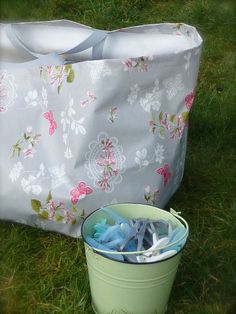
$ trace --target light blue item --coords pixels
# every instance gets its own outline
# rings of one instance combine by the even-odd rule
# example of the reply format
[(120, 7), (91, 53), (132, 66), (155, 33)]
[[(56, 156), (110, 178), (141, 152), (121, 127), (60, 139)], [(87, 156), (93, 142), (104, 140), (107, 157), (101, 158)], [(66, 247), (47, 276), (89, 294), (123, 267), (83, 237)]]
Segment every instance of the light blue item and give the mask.
[[(115, 251), (111, 249), (106, 246), (103, 245), (98, 242), (92, 238), (87, 236), (85, 239), (90, 246), (98, 249), (114, 252)], [(124, 259), (122, 255), (115, 255), (103, 254), (109, 258), (114, 259), (120, 261), (124, 261)]]
[[(88, 243), (95, 248), (101, 248), (119, 252), (133, 252), (147, 250), (146, 253), (137, 256), (135, 255), (118, 255), (118, 259), (122, 258), (127, 261), (133, 263), (155, 262), (174, 255), (181, 250), (185, 243), (187, 235), (177, 246), (175, 243), (184, 236), (186, 232), (185, 228), (179, 227), (173, 228), (173, 227), (170, 221), (166, 221), (162, 219), (154, 221), (142, 218), (127, 220), (108, 208), (102, 208), (101, 211), (105, 212), (107, 215), (106, 219), (103, 218), (94, 225), (94, 233), (93, 235), (94, 239), (89, 238)], [(173, 246), (169, 245), (173, 242)]]

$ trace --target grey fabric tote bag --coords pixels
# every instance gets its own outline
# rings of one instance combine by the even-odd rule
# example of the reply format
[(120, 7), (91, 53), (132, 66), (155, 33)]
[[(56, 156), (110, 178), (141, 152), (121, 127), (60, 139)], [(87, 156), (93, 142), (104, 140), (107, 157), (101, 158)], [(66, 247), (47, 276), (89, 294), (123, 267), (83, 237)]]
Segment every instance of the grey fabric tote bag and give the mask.
[(195, 28), (184, 24), (165, 24), (145, 25), (110, 31), (98, 30), (70, 21), (63, 20), (44, 22), (5, 24), (0, 24), (1, 44), (0, 85), (0, 137), (1, 143), (0, 166), (0, 219), (13, 221), (63, 233), (75, 237), (80, 236), (80, 228), (83, 217), (100, 207), (107, 204), (129, 202), (154, 204), (162, 209), (180, 184), (183, 175), (187, 138), (189, 113), (193, 102), (198, 71), (202, 40)]

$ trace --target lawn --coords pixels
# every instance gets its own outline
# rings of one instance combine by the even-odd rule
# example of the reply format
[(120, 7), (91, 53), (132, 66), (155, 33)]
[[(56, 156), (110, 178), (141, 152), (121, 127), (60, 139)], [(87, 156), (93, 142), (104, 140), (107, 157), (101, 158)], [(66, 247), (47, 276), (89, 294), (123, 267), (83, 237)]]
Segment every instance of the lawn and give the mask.
[[(234, 1), (200, 0), (185, 1), (117, 0), (1, 0), (1, 19), (6, 21), (19, 20), (32, 20), (69, 19), (100, 28), (113, 29), (132, 25), (165, 22), (182, 22), (196, 26), (204, 40), (204, 44), (196, 97), (190, 120), (190, 128), (185, 173), (181, 186), (168, 205), (181, 212), (190, 224), (190, 239), (183, 255), (172, 293), (167, 314), (236, 314), (236, 198), (235, 191), (236, 163), (235, 144), (236, 134), (235, 83), (235, 28), (236, 30)], [(86, 263), (82, 244), (80, 240), (19, 225), (0, 222), (0, 314), (38, 313), (89, 314), (93, 312), (91, 307)]]

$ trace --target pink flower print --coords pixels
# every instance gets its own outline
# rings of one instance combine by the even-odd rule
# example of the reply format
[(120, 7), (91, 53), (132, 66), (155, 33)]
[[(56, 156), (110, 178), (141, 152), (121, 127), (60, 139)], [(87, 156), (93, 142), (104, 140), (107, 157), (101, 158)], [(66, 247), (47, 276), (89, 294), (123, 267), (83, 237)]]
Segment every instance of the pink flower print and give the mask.
[(49, 121), (50, 125), (49, 130), (49, 134), (50, 136), (53, 135), (57, 127), (57, 124), (54, 118), (53, 113), (51, 110), (49, 111), (44, 113), (43, 116), (43, 117)]
[(169, 118), (169, 114), (165, 112), (164, 112), (161, 120), (160, 121), (162, 125), (168, 129), (169, 127), (168, 122)]
[(93, 92), (89, 91), (87, 93), (88, 98), (80, 102), (80, 106), (83, 108), (95, 101), (97, 99), (95, 95), (94, 96)]
[(65, 66), (60, 66), (56, 68), (55, 66), (49, 66), (47, 67), (48, 71), (49, 84), (52, 85), (60, 86), (62, 83), (66, 75), (65, 70)]
[(175, 121), (177, 122), (170, 124), (172, 123), (170, 123), (168, 128), (170, 136), (170, 139), (174, 139), (176, 135), (181, 139), (183, 133), (184, 127), (183, 119), (181, 115), (180, 115), (175, 118)]
[(169, 181), (171, 176), (170, 169), (169, 165), (167, 164), (163, 165), (165, 166), (159, 168), (155, 170), (156, 173), (162, 175), (163, 177), (164, 182), (164, 186), (166, 186), (167, 185)]
[(190, 110), (192, 106), (195, 95), (195, 90), (192, 91), (192, 92), (188, 94), (185, 98), (185, 104), (188, 111), (190, 111)]
[(50, 200), (48, 204), (49, 205), (48, 214), (48, 218), (49, 220), (53, 220), (56, 213), (56, 205), (54, 201), (52, 200)]
[(103, 174), (102, 179), (98, 181), (98, 184), (102, 191), (106, 191), (106, 189), (111, 187), (109, 183), (109, 179), (107, 175), (103, 172)]
[(103, 159), (98, 160), (97, 163), (100, 166), (106, 167), (110, 167), (116, 163), (115, 160), (110, 158), (110, 156), (106, 157), (105, 157), (101, 155), (99, 156)]
[(111, 149), (114, 147), (112, 141), (108, 138), (101, 141), (101, 142), (103, 146), (103, 150), (104, 152), (108, 152), (108, 153), (112, 154)]
[(89, 101), (87, 98), (86, 100), (82, 101), (80, 101), (80, 105), (82, 108), (86, 107)]
[(0, 106), (0, 113), (2, 113), (6, 111), (6, 108), (2, 106)]
[(123, 61), (122, 62), (123, 66), (124, 64), (124, 71), (126, 71), (131, 72), (133, 68), (136, 64), (136, 62), (132, 60), (129, 58), (127, 59)]
[(72, 204), (76, 204), (78, 201), (79, 200), (83, 198), (87, 195), (91, 194), (94, 191), (88, 186), (87, 186), (85, 182), (81, 181), (76, 188), (72, 189), (70, 193), (71, 196), (71, 200)]
[(154, 135), (156, 130), (157, 124), (155, 120), (149, 120), (149, 125), (150, 133), (151, 131)]
[(34, 137), (33, 139), (34, 143), (35, 144), (39, 143), (39, 140), (41, 136), (42, 135), (37, 133)]
[(88, 91), (87, 94), (90, 99), (95, 100), (97, 99), (95, 95), (90, 91)]
[(71, 210), (66, 210), (65, 213), (65, 223), (68, 224), (73, 224), (75, 220), (75, 217)]
[(75, 224), (78, 217), (76, 216), (77, 210), (78, 212), (77, 208), (73, 207), (68, 209), (66, 208), (64, 202), (59, 201), (59, 202), (52, 200), (52, 196), (50, 191), (47, 197), (46, 202), (43, 206), (40, 201), (35, 199), (31, 200), (31, 206), (34, 211), (36, 211), (37, 215), (42, 219), (47, 219), (52, 221), (64, 223), (69, 224)]
[(182, 137), (183, 131), (184, 130), (184, 126), (183, 119), (181, 115), (180, 114), (177, 118), (177, 130), (179, 139), (183, 138)]
[(59, 94), (62, 85), (65, 80), (68, 83), (72, 83), (74, 80), (74, 72), (71, 64), (65, 64), (67, 65), (53, 66), (55, 65), (42, 67), (40, 69), (40, 74), (43, 78), (48, 83), (52, 86), (56, 87)]
[(23, 150), (24, 158), (32, 158), (34, 157), (34, 153), (37, 151), (31, 146), (33, 145), (29, 145), (26, 149)]
[(36, 151), (34, 148), (37, 143), (39, 143), (39, 140), (41, 136), (41, 134), (37, 133), (34, 136), (32, 133), (32, 127), (30, 126), (28, 126), (26, 130), (26, 132), (24, 132), (23, 137), (18, 140), (13, 146), (12, 144), (12, 151), (11, 158), (12, 158), (17, 154), (18, 156), (18, 158), (23, 151), (24, 157), (25, 158), (33, 158), (33, 156)]

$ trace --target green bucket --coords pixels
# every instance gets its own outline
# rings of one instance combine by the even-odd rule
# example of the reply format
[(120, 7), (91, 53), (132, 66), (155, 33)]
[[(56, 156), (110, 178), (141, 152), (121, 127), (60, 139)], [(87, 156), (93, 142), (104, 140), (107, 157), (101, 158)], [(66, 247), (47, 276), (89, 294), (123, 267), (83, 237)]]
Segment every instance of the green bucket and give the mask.
[[(93, 226), (101, 219), (106, 217), (106, 213), (98, 209), (88, 216), (84, 221), (82, 227), (82, 236), (84, 241), (89, 277), (93, 308), (95, 313), (100, 314), (158, 314), (163, 314), (166, 310), (169, 297), (181, 256), (182, 250), (173, 256), (163, 260), (151, 263), (139, 263), (135, 264), (114, 260), (102, 255), (102, 253), (115, 254), (121, 254), (116, 252), (105, 251), (90, 247), (85, 240), (85, 236), (92, 236), (94, 231)], [(127, 219), (138, 218), (148, 218), (154, 220), (162, 219), (171, 221), (174, 226), (179, 227), (184, 226), (186, 229), (185, 237), (188, 232), (188, 223), (174, 211), (168, 212), (152, 206), (139, 204), (116, 204), (107, 206), (120, 215)], [(125, 252), (125, 254), (133, 254), (142, 253), (141, 252)], [(181, 242), (182, 238), (177, 243)]]

